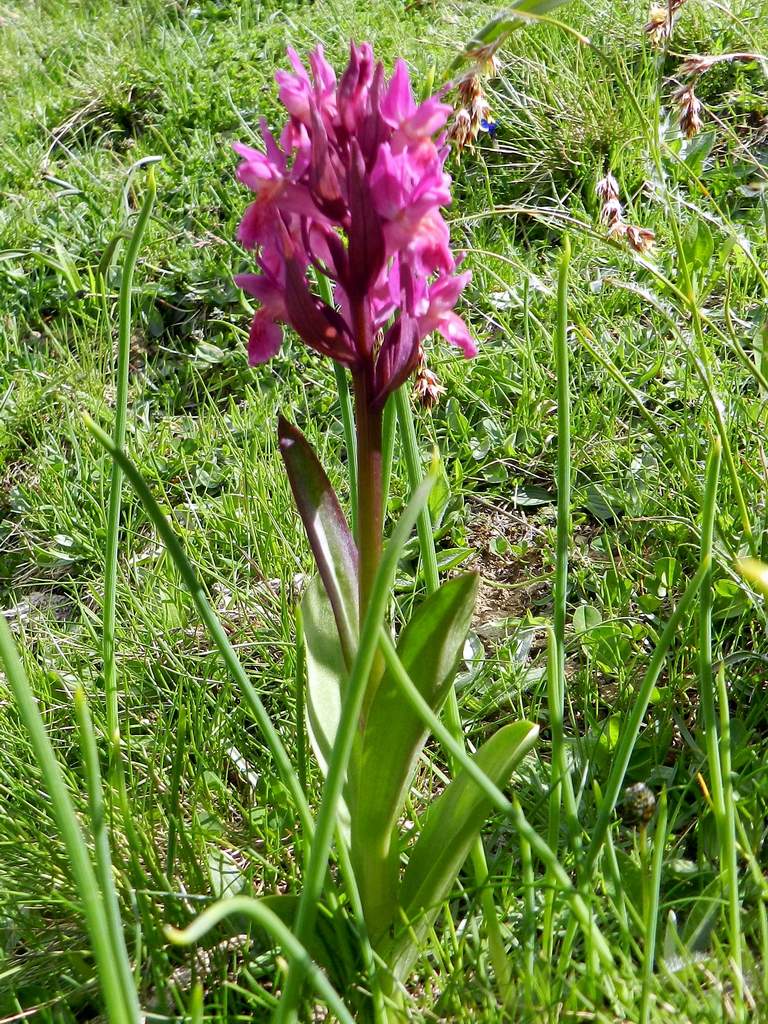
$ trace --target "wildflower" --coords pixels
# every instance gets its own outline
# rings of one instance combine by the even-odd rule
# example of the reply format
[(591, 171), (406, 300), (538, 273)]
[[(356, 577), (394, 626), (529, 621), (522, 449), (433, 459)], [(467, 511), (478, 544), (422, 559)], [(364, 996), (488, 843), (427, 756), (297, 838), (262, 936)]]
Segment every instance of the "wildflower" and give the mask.
[(673, 97), (678, 107), (678, 114), (680, 131), (689, 140), (696, 136), (702, 127), (701, 112), (701, 103), (695, 95), (693, 85), (680, 88)]
[[(418, 365), (421, 340), (434, 330), (469, 356), (477, 352), (467, 329), (453, 308), (470, 275), (458, 272), (441, 208), (450, 202), (450, 177), (443, 171), (447, 151), (441, 134), (451, 108), (435, 97), (416, 104), (405, 63), (400, 59), (388, 81), (369, 44), (352, 45), (346, 68), (338, 81), (320, 46), (309, 56), (310, 73), (293, 50), (288, 50), (292, 71), (277, 71), (279, 96), (290, 117), (277, 141), (262, 121), (263, 152), (238, 142), (234, 148), (241, 158), (237, 177), (256, 195), (241, 221), (237, 238), (256, 253), (257, 273), (239, 275), (236, 282), (259, 302), (250, 333), (249, 354), (251, 364), (263, 363), (280, 351), (283, 324), (289, 324), (308, 346), (349, 368), (378, 408)], [(334, 302), (330, 305), (312, 290), (311, 280), (319, 275), (331, 282)]]

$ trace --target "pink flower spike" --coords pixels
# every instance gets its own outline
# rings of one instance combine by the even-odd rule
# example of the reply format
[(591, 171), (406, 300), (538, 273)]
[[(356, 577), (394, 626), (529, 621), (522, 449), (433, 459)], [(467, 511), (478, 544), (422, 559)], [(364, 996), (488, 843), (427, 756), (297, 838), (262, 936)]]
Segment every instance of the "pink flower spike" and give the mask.
[(476, 344), (472, 338), (464, 321), (455, 313), (451, 311), (442, 315), (437, 324), (437, 331), (451, 344), (461, 349), (465, 357), (469, 359), (476, 357), (478, 350)]
[[(438, 95), (416, 104), (406, 63), (399, 59), (388, 82), (369, 44), (352, 44), (346, 69), (337, 77), (319, 45), (309, 56), (309, 72), (296, 53), (289, 49), (290, 70), (277, 71), (278, 93), (289, 117), (277, 139), (261, 121), (263, 150), (239, 143), (237, 178), (255, 194), (238, 229), (238, 240), (253, 252), (257, 273), (240, 275), (236, 280), (260, 305), (251, 330), (250, 358), (262, 362), (279, 349), (282, 323), (291, 326), (308, 346), (340, 363), (373, 384), (374, 401), (378, 406), (417, 366), (421, 338), (436, 331), (470, 357), (477, 351), (465, 322), (453, 311), (470, 274), (459, 273), (442, 210), (451, 202), (451, 180), (444, 168), (448, 153), (442, 133), (449, 110)], [(320, 299), (313, 284), (320, 274), (332, 284), (333, 303)]]
[(416, 110), (416, 106), (412, 91), (408, 68), (404, 60), (401, 58), (396, 61), (395, 70), (381, 103), (381, 114), (385, 121), (393, 128), (398, 128)]
[(249, 334), (248, 357), (250, 365), (257, 365), (267, 362), (275, 356), (281, 348), (283, 335), (282, 329), (263, 312), (259, 311), (254, 317)]

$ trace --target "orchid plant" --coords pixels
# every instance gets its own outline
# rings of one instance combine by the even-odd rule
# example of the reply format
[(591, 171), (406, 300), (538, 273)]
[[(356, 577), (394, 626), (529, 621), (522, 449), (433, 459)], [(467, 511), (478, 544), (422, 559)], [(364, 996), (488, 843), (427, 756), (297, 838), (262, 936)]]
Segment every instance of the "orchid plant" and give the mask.
[[(435, 331), (470, 358), (477, 352), (470, 332), (454, 308), (470, 276), (450, 247), (449, 229), (440, 210), (451, 202), (443, 129), (451, 109), (436, 96), (417, 104), (405, 62), (399, 60), (389, 80), (368, 44), (352, 45), (347, 66), (338, 80), (320, 45), (309, 55), (310, 72), (290, 49), (291, 71), (278, 71), (279, 97), (289, 116), (278, 141), (262, 121), (263, 151), (238, 142), (238, 179), (256, 195), (241, 221), (237, 237), (255, 256), (258, 272), (239, 275), (236, 282), (259, 303), (250, 329), (249, 358), (256, 365), (278, 354), (287, 324), (307, 345), (351, 374), (356, 430), (355, 537), (329, 480), (300, 430), (280, 418), (279, 446), (319, 572), (301, 600), (307, 655), (307, 726), (317, 762), (327, 777), (324, 805), (348, 854), (352, 885), (372, 951), (387, 968), (389, 994), (412, 968), (421, 941), (448, 895), (490, 809), (488, 798), (466, 772), (460, 772), (429, 808), (403, 869), (405, 839), (399, 825), (428, 729), (415, 709), (403, 700), (397, 674), (405, 671), (430, 710), (437, 714), (452, 689), (472, 617), (477, 581), (473, 573), (453, 577), (429, 595), (400, 629), (396, 655), (385, 659), (388, 633), (385, 629), (361, 673), (361, 645), (376, 590), (389, 570), (382, 564), (384, 515), (382, 422), (386, 404), (420, 364), (424, 340)], [(535, 737), (535, 727), (520, 723), (503, 728), (476, 753), (476, 763), (496, 785), (504, 785)], [(312, 947), (316, 892), (307, 891), (295, 925), (298, 938)], [(320, 819), (312, 842), (313, 876), (321, 886), (327, 861)], [(413, 499), (424, 504), (430, 482)], [(354, 723), (348, 737), (343, 722)]]

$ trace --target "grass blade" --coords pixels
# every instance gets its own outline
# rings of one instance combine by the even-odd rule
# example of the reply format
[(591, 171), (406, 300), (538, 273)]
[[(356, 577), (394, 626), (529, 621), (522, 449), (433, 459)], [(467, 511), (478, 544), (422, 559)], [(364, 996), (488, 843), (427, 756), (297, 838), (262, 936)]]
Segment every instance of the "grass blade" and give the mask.
[(658, 814), (654, 837), (654, 845), (649, 886), (649, 898), (646, 910), (641, 1001), (639, 1024), (648, 1024), (650, 1017), (650, 999), (655, 957), (660, 895), (661, 880), (667, 829), (667, 793), (663, 790), (659, 801)]
[(138, 1024), (134, 1009), (126, 1000), (119, 965), (120, 951), (112, 948), (111, 934), (102, 895), (64, 778), (45, 728), (39, 708), (18, 655), (10, 628), (0, 614), (0, 659), (49, 795), (53, 814), (60, 830), (82, 907), (96, 962), (105, 1006), (111, 1024)]
[(122, 449), (117, 448), (108, 435), (86, 414), (83, 418), (90, 432), (121, 467), (143, 504), (158, 533), (170, 554), (225, 665), (240, 689), (244, 700), (261, 730), (276, 764), (281, 780), (292, 797), (307, 837), (313, 833), (313, 821), (303, 790), (283, 744), (263, 704), (244, 669), (205, 593), (203, 586), (185, 553), (183, 547), (172, 526), (164, 515), (142, 475)]
[(180, 930), (168, 926), (166, 933), (170, 941), (178, 945), (190, 945), (198, 941), (209, 931), (227, 917), (236, 915), (246, 917), (268, 932), (292, 962), (300, 964), (314, 988), (342, 1024), (354, 1024), (354, 1019), (344, 1003), (321, 970), (312, 960), (306, 949), (279, 917), (259, 900), (243, 896), (237, 896), (218, 902), (198, 916), (186, 929)]
[[(112, 750), (116, 750), (119, 743), (119, 723), (118, 690), (115, 651), (116, 602), (123, 473), (119, 464), (113, 460), (110, 480), (105, 559), (105, 580), (102, 617), (102, 649), (106, 710), (106, 723), (108, 739)], [(154, 169), (151, 164), (148, 170), (146, 195), (135, 226), (129, 240), (122, 272), (119, 297), (119, 330), (116, 381), (116, 400), (113, 439), (116, 448), (123, 448), (125, 441), (127, 418), (131, 332), (133, 278), (140, 246), (154, 206), (156, 191)]]
[(97, 745), (96, 738), (84, 690), (79, 685), (73, 694), (88, 793), (91, 830), (93, 838), (96, 869), (105, 914), (107, 919), (114, 962), (120, 977), (125, 1005), (130, 1007), (133, 1018), (138, 1021), (140, 1014), (139, 1000), (126, 946), (117, 893), (115, 887)]
[[(467, 752), (461, 742), (456, 740), (450, 731), (432, 711), (421, 696), (402, 665), (389, 635), (382, 630), (381, 645), (387, 666), (403, 695), (420, 715), (446, 751), (470, 776), (485, 793), (494, 807), (511, 820), (516, 828), (562, 889), (571, 906), (575, 918), (592, 941), (602, 964), (607, 967), (612, 967), (614, 963), (610, 948), (593, 921), (588, 908), (550, 847), (536, 832), (530, 824), (517, 803), (509, 801), (498, 787), (486, 776)], [(538, 734), (538, 726), (531, 725), (531, 739), (532, 743)]]

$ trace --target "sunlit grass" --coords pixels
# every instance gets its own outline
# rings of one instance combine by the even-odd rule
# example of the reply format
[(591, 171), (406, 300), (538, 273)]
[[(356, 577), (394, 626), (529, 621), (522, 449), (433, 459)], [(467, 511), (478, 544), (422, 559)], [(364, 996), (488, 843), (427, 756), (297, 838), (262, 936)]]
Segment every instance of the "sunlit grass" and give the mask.
[[(705, 472), (719, 407), (758, 555), (766, 556), (765, 396), (747, 361), (764, 370), (765, 178), (766, 81), (755, 68), (724, 68), (704, 81), (705, 125), (700, 141), (683, 147), (665, 116), (678, 54), (768, 47), (766, 3), (736, 4), (732, 14), (688, 0), (663, 67), (642, 38), (646, 11), (635, 5), (572, 6), (558, 13), (610, 55), (611, 68), (590, 48), (548, 25), (512, 37), (487, 91), (499, 131), (455, 163), (454, 233), (475, 275), (467, 299), (482, 355), (470, 365), (435, 347), (429, 359), (448, 391), (434, 413), (417, 415), (422, 451), (440, 448), (447, 484), (432, 506), (439, 563), (479, 567), (483, 575), (475, 661), (458, 696), (466, 733), (475, 746), (498, 725), (518, 717), (540, 722), (543, 739), (520, 771), (515, 794), (538, 835), (547, 836), (551, 750), (544, 627), (552, 617), (556, 562), (556, 277), (562, 230), (572, 243), (569, 331), (573, 516), (565, 633), (565, 752), (587, 848), (621, 735), (655, 644), (699, 565)], [(116, 394), (111, 379), (120, 259), (109, 261), (109, 240), (141, 194), (122, 195), (127, 169), (142, 156), (159, 155), (157, 208), (137, 272), (127, 447), (193, 559), (228, 636), (290, 752), (296, 756), (294, 603), (311, 563), (276, 452), (275, 425), (281, 410), (305, 429), (343, 497), (348, 483), (332, 372), (296, 344), (260, 372), (247, 368), (243, 342), (249, 314), (230, 277), (248, 261), (231, 239), (243, 202), (228, 144), (275, 111), (272, 74), (288, 41), (302, 50), (320, 37), (338, 64), (348, 37), (371, 38), (386, 61), (402, 53), (424, 79), (495, 9), (490, 5), (259, 5), (237, 0), (134, 0), (126, 4), (4, 4), (0, 13), (0, 594), (67, 781), (82, 812), (86, 805), (73, 702), (78, 683), (86, 689), (97, 732), (106, 730), (99, 633), (110, 463), (82, 425), (81, 411), (109, 424)], [(269, 770), (266, 751), (140, 502), (125, 492), (116, 607), (120, 713), (134, 836), (113, 835), (116, 881), (143, 1004), (155, 1018), (181, 1019), (200, 980), (206, 1020), (267, 1019), (274, 1003), (275, 959), (263, 935), (244, 923), (210, 933), (202, 954), (169, 945), (163, 926), (183, 927), (218, 895), (301, 891), (301, 833)], [(661, 865), (630, 824), (615, 825), (590, 882), (591, 909), (616, 958), (614, 975), (596, 971), (560, 890), (553, 893), (552, 964), (542, 956), (546, 872), (501, 816), (485, 831), (486, 856), (513, 979), (509, 1020), (638, 1019), (643, 1005), (653, 1021), (722, 1021), (734, 1007), (730, 829), (718, 829), (698, 688), (701, 625), (696, 610), (678, 628), (629, 759), (626, 780), (667, 791), (668, 820)], [(0, 1011), (7, 1016), (40, 1006), (40, 1020), (70, 1021), (96, 1012), (95, 971), (61, 841), (9, 694), (0, 693)], [(735, 792), (745, 990), (762, 1007), (768, 994), (768, 933), (761, 901), (766, 801), (765, 619), (761, 603), (733, 569), (733, 556), (750, 554), (732, 480), (722, 466), (713, 539), (712, 658), (725, 674), (731, 744), (729, 791)], [(431, 936), (411, 990), (417, 1018), (498, 1021), (497, 989), (473, 873), (468, 870)], [(593, 186), (609, 167), (619, 180), (628, 217), (656, 232), (656, 247), (646, 258), (604, 238)], [(428, 750), (409, 814), (417, 820), (449, 765), (436, 745)], [(412, 542), (398, 572), (401, 602), (430, 587)], [(649, 891), (657, 909), (655, 970), (642, 981)], [(409, 489), (405, 464), (396, 457), (390, 511), (401, 510)], [(691, 273), (694, 303), (683, 301), (676, 226)], [(565, 814), (560, 849), (564, 867), (579, 879)], [(661, 123), (663, 180), (659, 183), (648, 131)], [(524, 939), (533, 911), (538, 915), (532, 946)]]

